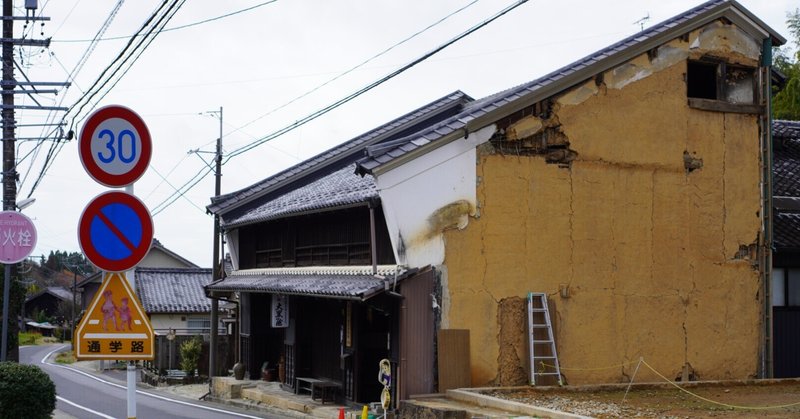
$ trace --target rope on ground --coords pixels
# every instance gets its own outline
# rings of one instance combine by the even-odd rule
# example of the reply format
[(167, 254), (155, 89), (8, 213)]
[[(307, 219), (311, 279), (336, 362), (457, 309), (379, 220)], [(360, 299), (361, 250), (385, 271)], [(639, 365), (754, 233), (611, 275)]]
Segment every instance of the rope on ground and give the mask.
[[(639, 360), (634, 360), (627, 362), (611, 366), (591, 368), (569, 368), (561, 366), (559, 370), (572, 371), (598, 371), (603, 370), (614, 369), (634, 364), (639, 362)], [(545, 364), (547, 363), (541, 362), (540, 363), (542, 367), (546, 367), (555, 368), (555, 365)]]
[(714, 404), (735, 409), (752, 410), (763, 410), (787, 408), (800, 405), (800, 402), (797, 402), (788, 404), (772, 406), (742, 406), (729, 404), (716, 401), (709, 399), (689, 391), (669, 379), (656, 370), (645, 361), (642, 358), (641, 362), (662, 379), (682, 391), (701, 400)]

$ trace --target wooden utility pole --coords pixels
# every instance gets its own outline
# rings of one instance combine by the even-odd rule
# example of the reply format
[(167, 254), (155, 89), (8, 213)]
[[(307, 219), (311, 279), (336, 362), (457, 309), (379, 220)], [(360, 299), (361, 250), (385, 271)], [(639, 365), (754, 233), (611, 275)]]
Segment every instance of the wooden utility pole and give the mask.
[[(15, 94), (25, 93), (14, 89), (19, 85), (34, 86), (41, 83), (28, 82), (20, 83), (14, 79), (14, 45), (27, 46), (48, 47), (51, 40), (14, 39), (14, 20), (37, 21), (46, 21), (50, 18), (34, 16), (14, 16), (13, 0), (3, 0), (2, 27), (2, 78), (0, 85), (2, 100), (2, 109), (0, 113), (2, 120), (2, 128), (3, 154), (2, 159), (3, 211), (16, 211), (16, 186), (17, 176), (15, 150)], [(8, 356), (8, 335), (17, 331), (16, 323), (18, 307), (11, 308), (10, 292), (13, 273), (11, 264), (4, 264), (2, 318), (2, 335), (0, 353), (0, 361), (6, 361)], [(36, 110), (63, 110), (67, 108), (32, 106), (22, 106), (21, 108)], [(39, 2), (32, 0), (25, 3), (28, 13), (34, 14)], [(18, 348), (16, 344), (11, 353), (12, 360), (18, 360)], [(33, 92), (38, 93), (46, 93), (38, 91), (34, 87)], [(56, 83), (55, 84), (68, 85), (68, 83)], [(9, 318), (13, 318), (14, 322), (9, 322)]]
[[(209, 347), (209, 376), (210, 378), (218, 375), (217, 354), (218, 354), (217, 347), (219, 344), (217, 324), (218, 324), (218, 319), (219, 299), (211, 297), (211, 303), (210, 324)], [(212, 277), (212, 282), (221, 278), (221, 273), (223, 269), (220, 254), (220, 222), (218, 214), (214, 214), (214, 231)], [(223, 107), (219, 108), (219, 136), (216, 143), (215, 164), (215, 197), (220, 195), (221, 191), (222, 138), (223, 136)]]

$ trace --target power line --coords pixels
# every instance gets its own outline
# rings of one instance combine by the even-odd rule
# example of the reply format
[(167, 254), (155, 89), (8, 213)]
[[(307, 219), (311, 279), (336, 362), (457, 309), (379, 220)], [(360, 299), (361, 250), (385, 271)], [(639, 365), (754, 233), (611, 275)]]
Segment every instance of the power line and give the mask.
[[(232, 16), (256, 9), (257, 8), (277, 2), (279, 0), (271, 0), (246, 8), (242, 9), (222, 15), (210, 18), (200, 21), (175, 27), (163, 29), (162, 32), (169, 32), (187, 28), (211, 22)], [(119, 36), (99, 39), (99, 41), (119, 40), (133, 38), (140, 35), (134, 34), (136, 35)], [(50, 42), (69, 43), (75, 43), (88, 42), (91, 40), (54, 40)]]
[[(73, 110), (77, 108), (73, 118), (73, 123), (70, 127), (74, 126), (75, 120), (80, 114), (86, 105), (113, 79), (132, 57), (134, 58), (109, 89), (113, 88), (136, 61), (169, 21), (182, 6), (186, 0), (175, 0), (170, 3), (169, 0), (164, 0), (161, 4), (142, 25), (136, 33), (129, 41), (123, 49), (101, 73), (92, 85), (69, 109), (62, 119), (62, 122), (66, 120)], [(63, 142), (57, 140), (51, 147), (45, 159), (45, 163), (28, 195), (31, 196), (51, 166), (57, 155), (63, 147)], [(146, 30), (146, 32), (134, 47), (130, 49), (137, 37)], [(169, 2), (169, 8), (162, 12)], [(101, 97), (105, 96), (108, 92), (107, 90)], [(151, 24), (155, 19), (155, 23)]]
[(384, 55), (399, 46), (411, 40), (455, 15), (477, 3), (480, 0), (474, 0), (469, 3), (439, 19), (431, 24), (365, 60), (308, 91), (254, 119), (238, 128), (228, 134), (234, 133), (284, 108), (309, 95), (317, 91), (331, 83), (352, 72), (374, 60)]
[(323, 108), (310, 114), (303, 118), (255, 141), (245, 146), (239, 148), (229, 153), (226, 159), (226, 162), (235, 157), (256, 147), (291, 131), (333, 110), (367, 92), (404, 72), (451, 45), (480, 29), (523, 4), (529, 0), (520, 0), (515, 3), (505, 8), (488, 19), (478, 24), (425, 54), (378, 80)]
[[(400, 74), (458, 41), (480, 29), (497, 19), (527, 2), (529, 0), (519, 0), (513, 4), (503, 9), (494, 15), (427, 53), (386, 76), (331, 104), (291, 124), (257, 140), (228, 154), (223, 164), (231, 159), (267, 142), (293, 130), (323, 115)], [(155, 216), (176, 201), (178, 197), (182, 196), (197, 184), (213, 170), (209, 169), (194, 176), (169, 197), (160, 203), (152, 213)]]

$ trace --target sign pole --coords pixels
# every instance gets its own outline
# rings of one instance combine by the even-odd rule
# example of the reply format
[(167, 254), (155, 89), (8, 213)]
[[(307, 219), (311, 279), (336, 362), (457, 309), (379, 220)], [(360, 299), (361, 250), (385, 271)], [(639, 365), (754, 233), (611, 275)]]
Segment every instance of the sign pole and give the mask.
[(7, 359), (8, 325), (8, 319), (10, 291), (11, 271), (11, 264), (4, 264), (4, 274), (3, 297), (3, 304), (2, 313), (3, 317), (2, 322), (2, 348), (0, 351), (0, 361), (5, 362)]
[[(135, 361), (128, 361), (127, 370), (127, 415), (128, 419), (136, 419), (136, 368)], [(135, 280), (135, 276), (134, 268), (126, 272), (126, 278), (134, 293), (136, 292)], [(125, 192), (133, 195), (134, 193), (133, 183), (125, 187)]]
[[(126, 327), (131, 332), (142, 325), (146, 326), (147, 333), (127, 333), (130, 343), (127, 367), (127, 418), (132, 419), (136, 418), (136, 359), (152, 359), (153, 332), (146, 315), (141, 308), (135, 293), (135, 265), (148, 253), (152, 238), (152, 219), (146, 208), (133, 194), (133, 184), (143, 174), (149, 163), (152, 147), (151, 138), (146, 125), (139, 115), (124, 106), (112, 105), (98, 109), (88, 116), (79, 136), (79, 154), (83, 165), (89, 175), (98, 182), (108, 187), (125, 187), (125, 193), (115, 192), (104, 194), (92, 201), (84, 212), (79, 223), (79, 241), (88, 259), (104, 271), (118, 272), (119, 280), (126, 284), (121, 288), (117, 285), (117, 295), (123, 290), (129, 296), (122, 298), (119, 309), (112, 297), (113, 291), (106, 289), (115, 277), (106, 275), (101, 289), (107, 294), (102, 305), (102, 331), (107, 332), (107, 324), (112, 321), (118, 332)], [(114, 333), (100, 333), (96, 331), (85, 335), (93, 335), (95, 340), (88, 340), (93, 357), (101, 359), (118, 359), (100, 353), (106, 350), (118, 355), (123, 345), (118, 339), (108, 342), (106, 338)], [(100, 324), (100, 318), (88, 319), (98, 313), (87, 313), (80, 326), (81, 333), (87, 327)], [(138, 319), (132, 319), (129, 304), (133, 305), (142, 317)], [(149, 355), (145, 357), (138, 356), (144, 351), (145, 342), (149, 348)], [(123, 325), (122, 329), (117, 324), (115, 310), (119, 310), (119, 319)], [(91, 306), (93, 311), (97, 304), (98, 292)]]
[(136, 368), (135, 361), (129, 361), (127, 367), (127, 415), (128, 419), (136, 419)]

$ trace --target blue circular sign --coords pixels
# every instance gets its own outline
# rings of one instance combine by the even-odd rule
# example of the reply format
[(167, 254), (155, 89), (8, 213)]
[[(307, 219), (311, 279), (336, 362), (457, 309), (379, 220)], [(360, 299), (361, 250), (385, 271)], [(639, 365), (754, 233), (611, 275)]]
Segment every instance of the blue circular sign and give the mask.
[(102, 194), (94, 198), (84, 210), (79, 223), (79, 241), (82, 249), (87, 258), (100, 269), (111, 272), (119, 272), (129, 270), (142, 260), (149, 250), (153, 236), (153, 228), (152, 219), (146, 207), (138, 198), (125, 192), (111, 191)]

